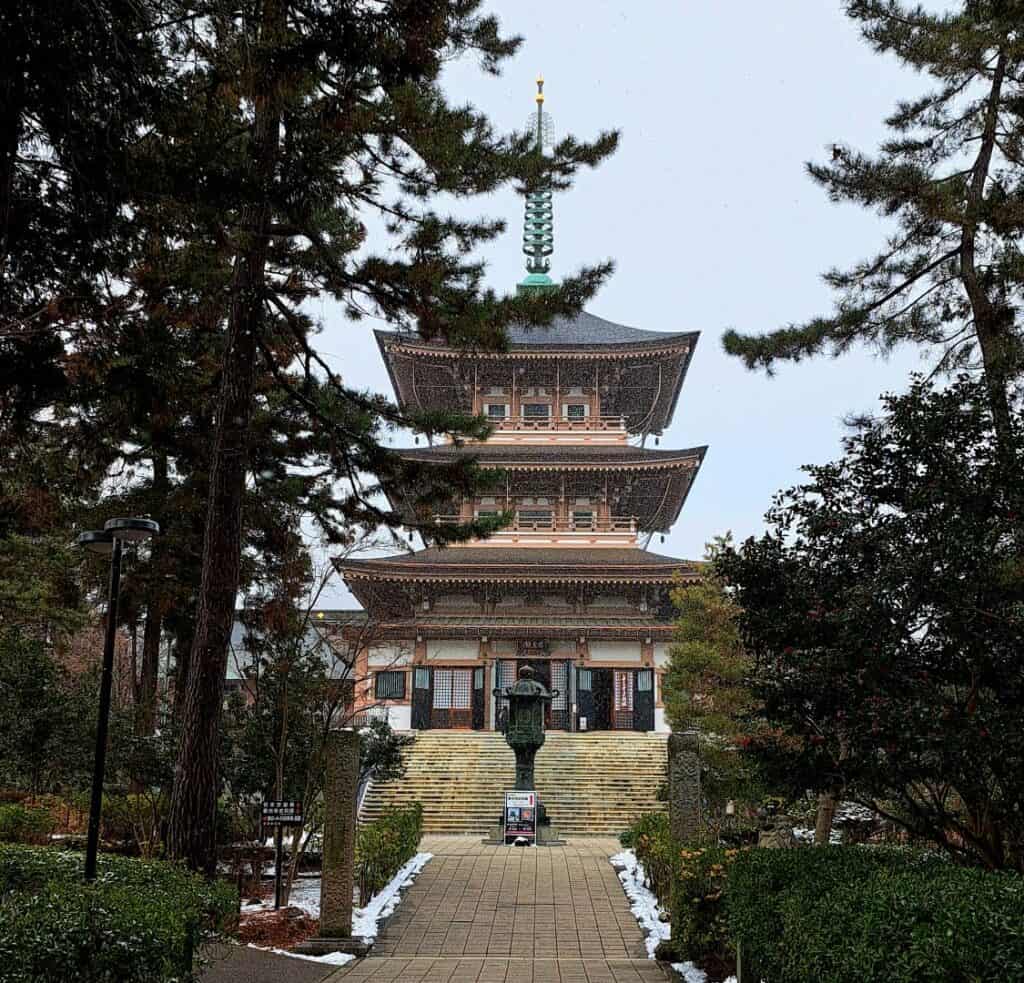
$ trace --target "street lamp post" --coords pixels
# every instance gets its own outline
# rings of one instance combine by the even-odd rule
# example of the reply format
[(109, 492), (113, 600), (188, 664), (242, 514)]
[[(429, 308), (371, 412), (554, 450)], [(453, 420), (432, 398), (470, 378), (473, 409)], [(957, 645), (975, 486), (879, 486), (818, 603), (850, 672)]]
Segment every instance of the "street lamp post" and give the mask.
[(123, 542), (139, 542), (159, 533), (159, 525), (155, 521), (142, 518), (115, 518), (106, 522), (103, 530), (82, 533), (76, 540), (77, 545), (97, 553), (110, 554), (111, 559), (104, 647), (91, 800), (88, 826), (85, 877), (86, 881), (96, 880), (97, 860), (113, 672)]

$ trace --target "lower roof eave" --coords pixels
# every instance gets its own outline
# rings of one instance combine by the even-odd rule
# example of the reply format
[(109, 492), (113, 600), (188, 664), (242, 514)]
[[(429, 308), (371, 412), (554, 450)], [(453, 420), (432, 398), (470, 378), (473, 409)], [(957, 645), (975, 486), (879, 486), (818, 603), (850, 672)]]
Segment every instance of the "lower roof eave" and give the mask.
[[(372, 640), (412, 640), (418, 636), (425, 639), (478, 639), (484, 636), (490, 639), (515, 639), (532, 638), (567, 639), (584, 638), (588, 639), (631, 640), (650, 638), (660, 641), (672, 640), (676, 626), (671, 623), (660, 623), (625, 625), (506, 625), (496, 626), (483, 621), (477, 625), (446, 626), (408, 621), (393, 622), (373, 621)], [(366, 638), (366, 629), (362, 632), (346, 629), (342, 634), (347, 640), (358, 641)]]

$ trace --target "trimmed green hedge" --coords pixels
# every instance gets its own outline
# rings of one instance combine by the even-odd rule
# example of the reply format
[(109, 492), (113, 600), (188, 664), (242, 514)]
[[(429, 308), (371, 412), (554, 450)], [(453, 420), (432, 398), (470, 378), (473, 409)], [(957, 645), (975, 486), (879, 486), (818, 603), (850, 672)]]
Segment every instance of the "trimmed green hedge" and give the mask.
[(237, 911), (238, 898), (233, 888), (222, 883), (210, 884), (174, 865), (102, 855), (95, 884), (83, 884), (84, 855), (55, 849), (0, 845), (0, 981), (8, 983), (46, 980), (50, 983), (167, 983), (191, 978), (194, 951), (207, 935), (222, 927)]
[(1024, 979), (1024, 877), (956, 867), (944, 859), (915, 852), (865, 847), (832, 847), (745, 851), (729, 873), (727, 904), (730, 935), (741, 946), (745, 964), (771, 983), (969, 983), (1001, 983)]
[(417, 853), (423, 827), (422, 806), (418, 802), (407, 808), (386, 811), (378, 820), (359, 828), (356, 843), (356, 879), (359, 886), (361, 904), (365, 905), (373, 895), (386, 886), (402, 866)]

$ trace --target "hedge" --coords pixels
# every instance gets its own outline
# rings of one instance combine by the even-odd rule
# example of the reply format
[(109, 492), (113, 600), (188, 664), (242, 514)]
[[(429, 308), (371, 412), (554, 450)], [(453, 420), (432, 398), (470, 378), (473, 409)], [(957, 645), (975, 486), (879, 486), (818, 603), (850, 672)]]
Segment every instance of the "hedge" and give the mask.
[(423, 827), (422, 806), (418, 802), (406, 808), (389, 810), (375, 821), (359, 828), (356, 843), (356, 879), (359, 886), (361, 904), (365, 905), (371, 897), (387, 885), (401, 867), (417, 853)]
[(1000, 983), (1024, 979), (1024, 878), (957, 867), (939, 857), (918, 852), (866, 847), (831, 847), (749, 851), (739, 858), (729, 875), (727, 908), (730, 936), (741, 945), (744, 962), (753, 979), (763, 978), (773, 983), (873, 983)]
[(700, 964), (713, 960), (717, 963), (729, 960), (732, 949), (728, 936), (724, 900), (729, 870), (741, 851), (724, 847), (680, 843), (671, 836), (667, 813), (651, 813), (643, 816), (620, 838), (625, 846), (633, 848), (644, 869), (647, 883), (663, 910), (669, 912), (672, 929), (670, 942), (660, 944), (658, 957), (673, 962), (688, 960)]
[(225, 925), (237, 910), (238, 899), (234, 889), (222, 883), (210, 884), (174, 865), (105, 855), (100, 858), (97, 881), (88, 885), (83, 882), (84, 855), (47, 848), (0, 845), (0, 982), (45, 981), (52, 983), (166, 983), (191, 979), (194, 951), (208, 936)]

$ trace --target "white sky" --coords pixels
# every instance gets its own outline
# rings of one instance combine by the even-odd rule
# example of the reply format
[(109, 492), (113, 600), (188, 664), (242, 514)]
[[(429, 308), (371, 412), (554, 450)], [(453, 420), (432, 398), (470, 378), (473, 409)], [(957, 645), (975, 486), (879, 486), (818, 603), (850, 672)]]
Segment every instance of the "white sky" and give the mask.
[[(537, 72), (544, 74), (546, 103), (558, 135), (594, 136), (600, 129), (617, 128), (623, 133), (618, 154), (555, 198), (554, 278), (611, 256), (617, 271), (587, 309), (606, 318), (643, 329), (702, 332), (673, 423), (660, 442), (663, 449), (708, 444), (710, 449), (674, 531), (651, 550), (682, 558), (700, 558), (707, 539), (731, 529), (738, 539), (759, 532), (773, 492), (800, 481), (799, 465), (826, 461), (838, 455), (845, 414), (874, 409), (882, 392), (902, 389), (921, 356), (910, 349), (887, 361), (865, 351), (782, 366), (774, 378), (751, 372), (721, 350), (723, 330), (765, 331), (831, 310), (831, 297), (819, 274), (869, 255), (881, 245), (885, 227), (878, 217), (851, 206), (834, 206), (804, 172), (804, 161), (825, 159), (834, 141), (872, 151), (883, 137), (882, 121), (898, 101), (921, 91), (921, 78), (872, 52), (842, 13), (840, 0), (716, 0), (491, 0), (505, 31), (526, 36), (521, 51), (495, 80), (467, 61), (451, 65), (445, 77), (450, 96), (484, 109), (498, 128), (522, 129), (532, 109)], [(347, 324), (336, 307), (324, 303), (321, 346), (349, 382), (391, 394), (387, 375), (371, 333), (377, 323)], [(510, 190), (475, 203), (471, 212), (506, 218), (509, 231), (484, 251), (492, 286), (510, 290), (525, 273), (520, 246), (523, 201)], [(321, 606), (355, 606), (339, 577), (321, 598)]]

